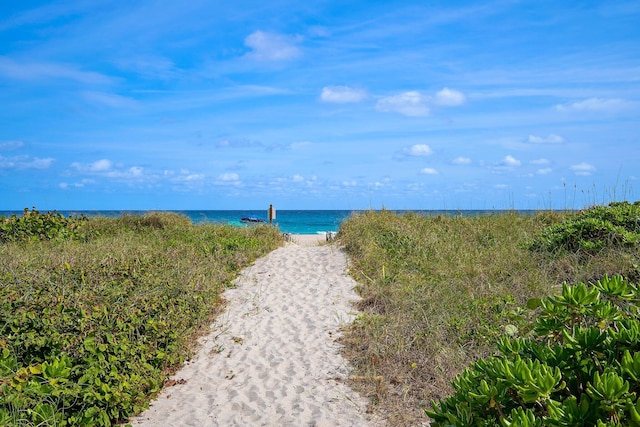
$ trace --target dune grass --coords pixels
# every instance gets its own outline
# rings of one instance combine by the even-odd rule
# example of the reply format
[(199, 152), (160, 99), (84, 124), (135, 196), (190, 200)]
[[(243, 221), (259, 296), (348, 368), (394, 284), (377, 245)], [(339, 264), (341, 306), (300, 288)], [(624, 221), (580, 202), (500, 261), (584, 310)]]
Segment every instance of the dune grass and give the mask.
[(354, 216), (343, 223), (338, 238), (350, 257), (350, 272), (359, 283), (358, 291), (363, 298), (358, 308), (364, 311), (344, 333), (345, 354), (356, 369), (352, 386), (371, 399), (374, 409), (390, 421), (390, 425), (411, 426), (427, 420), (423, 410), (431, 407), (431, 401), (446, 397), (452, 390), (450, 382), (465, 366), (494, 352), (496, 340), (505, 335), (524, 335), (531, 326), (531, 312), (522, 308), (530, 298), (546, 296), (558, 292), (563, 282), (574, 283), (596, 281), (606, 274), (619, 274), (636, 281), (640, 276), (638, 247), (605, 247), (594, 253), (570, 251), (546, 252), (533, 250), (536, 240), (546, 230), (571, 215), (545, 212), (530, 216), (509, 213), (477, 217), (401, 215), (383, 211)]
[[(60, 425), (107, 426), (124, 421), (147, 406), (149, 400), (160, 390), (167, 375), (191, 355), (196, 338), (223, 304), (221, 293), (245, 266), (282, 244), (282, 238), (274, 228), (266, 227), (237, 228), (217, 225), (192, 225), (188, 218), (174, 214), (153, 213), (142, 216), (127, 215), (116, 218), (96, 218), (67, 222), (53, 215), (46, 216), (35, 213), (26, 221), (37, 222), (39, 226), (20, 224), (20, 239), (0, 243), (0, 394), (0, 425)], [(60, 232), (38, 233), (41, 228), (61, 229), (73, 223), (74, 233)], [(8, 231), (10, 221), (5, 219), (2, 226)]]

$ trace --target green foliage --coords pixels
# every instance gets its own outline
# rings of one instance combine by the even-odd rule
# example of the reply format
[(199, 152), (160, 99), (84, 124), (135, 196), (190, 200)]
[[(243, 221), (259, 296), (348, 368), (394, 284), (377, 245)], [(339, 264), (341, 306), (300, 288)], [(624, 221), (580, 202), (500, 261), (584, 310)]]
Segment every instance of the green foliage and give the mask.
[(606, 206), (596, 206), (580, 212), (575, 215), (569, 216), (565, 221), (551, 226), (531, 243), (531, 248), (538, 251), (555, 253), (564, 251), (594, 253), (606, 248), (617, 247), (637, 247), (640, 242), (640, 201), (632, 204), (628, 202), (614, 202)]
[(34, 207), (31, 211), (26, 207), (22, 216), (12, 215), (11, 218), (0, 217), (0, 243), (9, 242), (39, 241), (46, 240), (57, 240), (72, 239), (81, 240), (86, 238), (81, 229), (82, 224), (88, 219), (83, 216), (66, 218), (61, 213), (54, 212), (40, 213)]
[(167, 373), (179, 365), (189, 356), (196, 334), (214, 313), (221, 299), (220, 294), (240, 268), (277, 247), (281, 240), (277, 231), (268, 227), (244, 229), (209, 225), (196, 226), (172, 214), (153, 214), (149, 217), (88, 219), (83, 229), (93, 236), (89, 241), (35, 241), (29, 245), (8, 243), (0, 246), (0, 414), (0, 425), (110, 426), (125, 421), (146, 407), (150, 398), (160, 390)]
[(546, 426), (611, 425), (640, 426), (640, 399), (640, 318), (639, 314), (640, 291), (637, 285), (630, 283), (620, 276), (606, 277), (588, 287), (583, 283), (573, 286), (563, 285), (561, 294), (529, 303), (539, 311), (532, 336), (525, 338), (503, 337), (499, 342), (497, 355), (475, 362), (454, 380), (454, 395), (433, 404), (432, 410), (425, 411), (433, 419), (432, 426)]

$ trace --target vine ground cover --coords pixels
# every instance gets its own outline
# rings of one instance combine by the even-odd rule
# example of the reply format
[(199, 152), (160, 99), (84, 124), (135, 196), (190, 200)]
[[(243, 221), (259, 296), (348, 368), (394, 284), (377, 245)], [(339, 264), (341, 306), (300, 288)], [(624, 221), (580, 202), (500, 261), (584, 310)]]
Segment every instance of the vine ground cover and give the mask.
[[(222, 305), (221, 293), (242, 268), (280, 245), (281, 238), (275, 229), (268, 227), (239, 228), (211, 225), (192, 225), (188, 218), (172, 214), (127, 215), (117, 218), (65, 219), (55, 214), (40, 214), (34, 210), (24, 219), (0, 219), (5, 233), (13, 223), (22, 230), (0, 246), (0, 425), (33, 426), (107, 426), (123, 422), (146, 407), (150, 398), (159, 391), (167, 374), (189, 357), (198, 333)], [(50, 233), (42, 232), (38, 226), (54, 223)]]

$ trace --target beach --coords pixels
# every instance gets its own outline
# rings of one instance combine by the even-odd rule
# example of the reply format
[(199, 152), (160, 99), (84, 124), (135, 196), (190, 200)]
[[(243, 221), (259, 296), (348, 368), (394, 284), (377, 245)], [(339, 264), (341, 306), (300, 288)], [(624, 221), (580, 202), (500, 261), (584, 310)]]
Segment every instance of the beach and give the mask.
[(172, 377), (149, 409), (131, 421), (134, 426), (374, 426), (383, 424), (366, 414), (367, 400), (350, 389), (343, 381), (350, 375), (350, 368), (340, 353), (340, 345), (335, 341), (341, 336), (340, 327), (352, 321), (356, 314), (351, 303), (358, 298), (353, 289), (356, 284), (346, 271), (347, 261), (345, 253), (334, 244), (325, 244), (325, 235), (292, 235), (290, 241), (245, 269), (224, 294), (227, 304), (224, 312), (210, 327), (209, 333), (200, 339), (197, 353)]

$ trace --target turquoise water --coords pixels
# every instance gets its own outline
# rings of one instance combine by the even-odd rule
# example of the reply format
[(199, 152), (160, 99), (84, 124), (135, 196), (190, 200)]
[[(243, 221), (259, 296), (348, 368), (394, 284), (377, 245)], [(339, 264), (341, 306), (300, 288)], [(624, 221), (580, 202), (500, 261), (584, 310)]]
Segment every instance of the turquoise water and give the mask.
[[(277, 210), (275, 223), (281, 232), (300, 234), (316, 234), (331, 231), (336, 232), (343, 221), (359, 211), (343, 210)], [(267, 220), (267, 210), (182, 210), (170, 211), (189, 217), (194, 224), (207, 222), (232, 225), (242, 227), (247, 226), (240, 221), (243, 216), (257, 216)], [(115, 217), (124, 214), (144, 214), (151, 211), (119, 211), (115, 210), (105, 211), (95, 211), (80, 210), (76, 211), (56, 211), (66, 216), (75, 215)], [(473, 216), (499, 213), (504, 211), (473, 210), (469, 211), (437, 211), (412, 211), (426, 215), (452, 215)], [(0, 211), (0, 216), (22, 215), (23, 211)], [(514, 211), (519, 214), (532, 214), (536, 211)], [(408, 211), (392, 211), (400, 214)]]
[[(274, 224), (283, 232), (298, 234), (311, 234), (324, 233), (328, 231), (338, 231), (340, 224), (353, 213), (348, 210), (277, 210)], [(256, 216), (267, 220), (267, 210), (188, 210), (184, 211), (176, 210), (170, 211), (189, 217), (194, 224), (209, 222), (244, 227), (248, 226), (241, 222), (241, 217)], [(88, 217), (97, 216), (114, 217), (124, 214), (136, 214), (141, 215), (151, 211), (118, 211), (114, 210), (104, 211), (83, 210), (71, 211), (60, 210), (55, 212), (68, 216), (76, 216), (83, 215)], [(0, 216), (10, 217), (15, 214), (21, 216), (24, 211), (0, 211)]]

